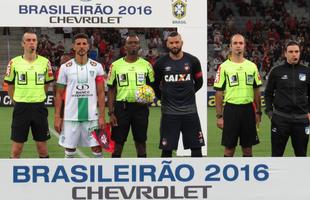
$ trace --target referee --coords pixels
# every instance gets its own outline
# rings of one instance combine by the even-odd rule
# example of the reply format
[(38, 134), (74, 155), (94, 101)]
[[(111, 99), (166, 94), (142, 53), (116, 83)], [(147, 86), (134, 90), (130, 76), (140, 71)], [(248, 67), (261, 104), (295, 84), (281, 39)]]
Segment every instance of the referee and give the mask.
[(110, 120), (112, 127), (112, 138), (115, 142), (115, 150), (112, 156), (117, 158), (121, 157), (124, 144), (126, 142), (130, 127), (131, 127), (138, 157), (146, 157), (146, 146), (148, 122), (149, 110), (147, 104), (136, 103), (135, 93), (138, 87), (146, 84), (150, 84), (150, 82), (154, 82), (154, 73), (151, 64), (137, 55), (140, 48), (138, 35), (133, 34), (129, 34), (126, 39), (125, 44), (125, 48), (127, 53), (125, 57), (119, 59), (112, 63), (109, 72), (107, 84), (108, 86), (108, 103)]
[(49, 83), (53, 81), (53, 74), (49, 60), (41, 56), (37, 55), (36, 51), (38, 42), (36, 34), (32, 32), (27, 32), (23, 34), (22, 45), (24, 51), (23, 55), (15, 57), (9, 62), (4, 80), (8, 85), (8, 93), (14, 103), (14, 107), (11, 131), (12, 148), (11, 149), (11, 158), (20, 158), (24, 144), (28, 138), (29, 128), (31, 127), (33, 138), (36, 142), (37, 150), (40, 158), (48, 158), (47, 141), (50, 137), (47, 118), (48, 114), (47, 108), (45, 107), (44, 103), (48, 89)]
[[(252, 157), (252, 146), (259, 143), (256, 127), (260, 121), (261, 117), (261, 109), (260, 92), (259, 87), (262, 83), (256, 65), (250, 61), (244, 58), (245, 44), (245, 39), (240, 33), (232, 36), (230, 45), (231, 51), (231, 57), (221, 64), (218, 70), (214, 84), (214, 88), (216, 91), (215, 97), (217, 125), (219, 128), (223, 129), (222, 140), (222, 145), (225, 146), (224, 153), (224, 157), (233, 157), (238, 140), (240, 138), (239, 142), (242, 148), (243, 157)], [(225, 105), (223, 110), (223, 101)]]

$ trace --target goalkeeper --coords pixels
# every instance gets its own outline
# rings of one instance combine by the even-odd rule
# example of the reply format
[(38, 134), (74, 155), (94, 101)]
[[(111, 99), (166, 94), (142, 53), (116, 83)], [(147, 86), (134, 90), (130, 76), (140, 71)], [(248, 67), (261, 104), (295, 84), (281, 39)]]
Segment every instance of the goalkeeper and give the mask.
[(169, 54), (159, 59), (154, 65), (155, 77), (155, 92), (157, 97), (161, 99), (161, 109), (162, 113), (161, 117), (160, 138), (160, 149), (162, 149), (162, 153), (161, 157), (172, 157), (172, 151), (177, 149), (180, 132), (182, 132), (184, 149), (191, 149), (191, 157), (202, 157), (201, 147), (205, 145), (196, 105), (195, 94), (202, 86), (203, 80), (200, 62), (196, 57), (182, 51), (183, 42), (181, 36), (176, 32), (171, 32), (167, 39), (167, 46), (169, 50)]
[(146, 146), (148, 122), (149, 111), (148, 104), (138, 103), (136, 99), (136, 92), (140, 86), (141, 87), (154, 81), (154, 73), (151, 64), (137, 55), (140, 48), (140, 42), (138, 36), (134, 34), (129, 34), (127, 37), (125, 42), (126, 56), (117, 60), (111, 64), (107, 82), (108, 88), (108, 102), (110, 121), (112, 128), (112, 138), (115, 142), (115, 149), (112, 156), (117, 158), (121, 157), (124, 144), (126, 142), (130, 127), (131, 127), (137, 153), (137, 157), (146, 157)]

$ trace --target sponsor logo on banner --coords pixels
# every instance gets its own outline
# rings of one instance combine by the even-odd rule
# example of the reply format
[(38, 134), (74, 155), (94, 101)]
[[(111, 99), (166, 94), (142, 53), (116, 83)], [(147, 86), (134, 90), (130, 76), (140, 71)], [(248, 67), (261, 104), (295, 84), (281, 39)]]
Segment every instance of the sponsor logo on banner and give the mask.
[(178, 20), (173, 20), (172, 23), (175, 24), (186, 24), (186, 21), (184, 20), (180, 20), (182, 19), (186, 16), (187, 8), (187, 0), (173, 0), (172, 3), (172, 12), (173, 16)]
[[(49, 4), (45, 4), (41, 5), (37, 4), (22, 4), (18, 5), (18, 11), (19, 15), (34, 15), (42, 17), (47, 16), (49, 17), (47, 19), (49, 24), (96, 24), (100, 25), (104, 24), (111, 25), (120, 24), (123, 17), (120, 15), (130, 14), (126, 6), (120, 6), (117, 11), (112, 5), (103, 5), (96, 3), (91, 4), (90, 1), (92, 0), (81, 0), (79, 1), (89, 2), (89, 3), (82, 5)], [(147, 15), (151, 13), (151, 11), (146, 11), (143, 9), (144, 13), (143, 14)]]
[[(12, 105), (12, 101), (11, 99), (7, 93), (8, 92), (2, 91), (0, 91), (0, 107), (12, 106), (13, 104)], [(45, 105), (48, 106), (53, 106), (54, 104), (54, 99), (53, 92), (48, 91), (47, 97), (45, 101)]]

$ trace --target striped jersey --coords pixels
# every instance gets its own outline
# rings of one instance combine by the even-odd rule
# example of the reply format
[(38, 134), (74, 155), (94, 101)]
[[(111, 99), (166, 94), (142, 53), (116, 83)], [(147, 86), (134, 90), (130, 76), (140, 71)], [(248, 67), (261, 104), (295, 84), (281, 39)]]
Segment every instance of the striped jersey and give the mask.
[(98, 119), (97, 104), (97, 99), (96, 78), (105, 75), (101, 64), (91, 59), (88, 59), (87, 63), (83, 65), (78, 64), (75, 60), (76, 59), (72, 59), (60, 66), (59, 74), (57, 81), (57, 86), (61, 85), (66, 86), (65, 106), (64, 113), (64, 120), (71, 121), (85, 121), (96, 120)]

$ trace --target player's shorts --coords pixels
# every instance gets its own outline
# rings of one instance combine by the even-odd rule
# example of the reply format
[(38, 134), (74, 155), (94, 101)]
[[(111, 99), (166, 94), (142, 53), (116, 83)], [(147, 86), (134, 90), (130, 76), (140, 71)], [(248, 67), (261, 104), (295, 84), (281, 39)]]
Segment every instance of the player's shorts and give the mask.
[(200, 148), (205, 145), (204, 138), (202, 133), (201, 128), (199, 117), (197, 113), (192, 114), (178, 115), (162, 114), (161, 118), (160, 133), (160, 143), (159, 148), (165, 150), (175, 150), (178, 148), (178, 144), (180, 133), (182, 131), (182, 136), (184, 149)]
[(280, 116), (274, 113), (271, 120), (271, 136), (272, 152), (272, 156), (283, 156), (288, 139), (291, 137), (291, 142), (294, 150), (295, 156), (307, 156), (307, 149), (309, 138), (310, 131), (309, 122), (307, 118), (299, 120), (296, 120)]
[(65, 121), (64, 119), (63, 126), (59, 139), (59, 143), (62, 147), (67, 148), (74, 149), (79, 146), (86, 147), (90, 147), (99, 146), (98, 142), (97, 142), (93, 136), (92, 137), (91, 131), (98, 128), (98, 120), (88, 121), (83, 122), (73, 121)]
[(114, 112), (117, 119), (118, 125), (119, 126), (116, 126), (112, 127), (112, 139), (118, 144), (123, 144), (126, 142), (129, 132), (131, 126), (134, 141), (139, 143), (143, 143), (147, 140), (147, 136), (148, 120), (149, 112), (148, 105), (144, 104), (134, 103), (123, 102), (117, 101), (115, 104), (114, 108)]
[(29, 128), (31, 128), (32, 136), (33, 136), (33, 140), (42, 142), (43, 141), (47, 141), (50, 137), (48, 126), (48, 121), (47, 119), (48, 115), (48, 111), (44, 104), (44, 102), (40, 103), (20, 103), (16, 102), (14, 107), (13, 114), (13, 118), (11, 128), (11, 140), (19, 143), (23, 143), (28, 140)]
[(259, 143), (256, 127), (256, 118), (254, 108), (252, 103), (240, 105), (230, 104), (231, 103), (226, 103), (223, 114), (224, 118), (224, 125), (222, 137), (222, 145), (229, 148), (234, 148), (238, 142), (238, 138), (240, 138), (239, 144), (244, 148), (253, 146)]

